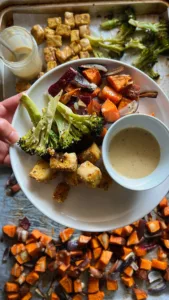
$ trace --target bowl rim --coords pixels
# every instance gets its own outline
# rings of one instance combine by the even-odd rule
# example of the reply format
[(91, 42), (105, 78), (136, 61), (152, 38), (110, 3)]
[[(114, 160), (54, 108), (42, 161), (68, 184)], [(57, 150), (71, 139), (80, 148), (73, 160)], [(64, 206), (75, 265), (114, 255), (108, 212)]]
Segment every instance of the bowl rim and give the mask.
[[(113, 129), (119, 125), (122, 121), (134, 118), (147, 119), (151, 120), (152, 123), (154, 123), (158, 124), (159, 128), (161, 128), (161, 132), (165, 130), (168, 134), (168, 139), (169, 137), (169, 129), (162, 121), (155, 117), (141, 113), (137, 114), (138, 113), (127, 115), (121, 118), (111, 125), (103, 141), (102, 150), (102, 156), (104, 165), (111, 178), (118, 184), (127, 189), (135, 191), (144, 191), (149, 190), (158, 186), (164, 182), (169, 176), (169, 170), (167, 175), (160, 180), (157, 184), (150, 184), (152, 185), (146, 188), (141, 188), (133, 186), (132, 188), (126, 183), (122, 183), (122, 182), (121, 178), (126, 177), (117, 172), (118, 176), (117, 177), (113, 176), (116, 174), (112, 174), (111, 169), (113, 170), (114, 169), (111, 165), (110, 161), (108, 157), (108, 144), (110, 140)], [(137, 179), (131, 178), (133, 180), (139, 181), (140, 178)], [(117, 132), (119, 132), (124, 129), (122, 129)], [(144, 129), (148, 131), (150, 130), (146, 129)], [(151, 175), (151, 174), (152, 173), (148, 174)], [(140, 127), (139, 125), (138, 128)]]

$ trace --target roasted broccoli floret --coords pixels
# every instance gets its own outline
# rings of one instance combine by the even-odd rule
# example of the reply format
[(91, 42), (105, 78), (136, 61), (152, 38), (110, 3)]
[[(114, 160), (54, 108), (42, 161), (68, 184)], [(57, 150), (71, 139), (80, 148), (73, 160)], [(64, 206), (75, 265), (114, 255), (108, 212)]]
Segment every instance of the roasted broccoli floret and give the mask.
[(139, 38), (131, 38), (125, 45), (125, 49), (130, 49), (130, 48), (143, 50), (143, 49), (147, 48), (146, 47)]
[(161, 22), (152, 23), (150, 22), (146, 22), (135, 20), (131, 18), (128, 22), (129, 22), (129, 24), (142, 30), (149, 31), (151, 31), (155, 33), (163, 32), (167, 32), (168, 28), (168, 25), (166, 21), (165, 20), (159, 21)]
[(121, 56), (122, 52), (123, 54), (124, 49), (123, 45), (117, 44), (108, 44), (100, 43), (100, 46), (105, 49), (109, 49), (107, 50), (112, 51), (115, 53), (119, 56)]
[(124, 16), (119, 16), (118, 18), (114, 18), (110, 20), (105, 21), (100, 24), (101, 29), (105, 30), (109, 30), (117, 27), (121, 25), (124, 20)]

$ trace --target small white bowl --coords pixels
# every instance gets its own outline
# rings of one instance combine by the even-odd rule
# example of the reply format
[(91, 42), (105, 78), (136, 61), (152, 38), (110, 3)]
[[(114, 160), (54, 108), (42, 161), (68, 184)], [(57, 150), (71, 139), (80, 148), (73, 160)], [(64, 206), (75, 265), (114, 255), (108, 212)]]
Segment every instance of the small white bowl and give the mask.
[[(124, 187), (131, 190), (140, 191), (147, 190), (159, 185), (169, 176), (169, 130), (161, 121), (156, 118), (147, 115), (141, 114), (135, 114), (129, 115), (124, 117), (120, 119), (111, 126), (108, 131), (104, 139), (103, 144), (102, 151), (103, 161), (106, 169), (109, 174), (112, 178), (114, 180), (119, 184)], [(147, 130), (155, 137), (158, 142), (160, 146), (160, 160), (158, 165), (154, 171), (149, 175), (138, 179), (134, 179), (128, 178), (118, 173), (112, 166), (109, 157), (109, 149), (112, 138), (119, 132), (124, 129), (134, 127), (135, 127)]]

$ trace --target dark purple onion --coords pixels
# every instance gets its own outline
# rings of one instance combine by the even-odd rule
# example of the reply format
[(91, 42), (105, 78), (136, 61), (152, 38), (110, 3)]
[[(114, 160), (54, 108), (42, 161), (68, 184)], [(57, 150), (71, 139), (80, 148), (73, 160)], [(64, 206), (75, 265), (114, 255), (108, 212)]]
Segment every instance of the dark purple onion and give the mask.
[(6, 263), (9, 257), (10, 251), (10, 247), (7, 247), (4, 251), (2, 259), (2, 263)]
[(93, 276), (95, 278), (99, 279), (103, 277), (103, 273), (97, 269), (93, 267), (91, 269), (90, 267), (90, 272), (91, 276)]
[(74, 78), (71, 82), (77, 87), (81, 88), (90, 92), (93, 92), (97, 87), (97, 85), (93, 83), (89, 83), (78, 71), (76, 75)]
[(82, 71), (86, 69), (90, 69), (93, 68), (91, 69), (96, 69), (102, 72), (106, 73), (108, 71), (106, 67), (104, 65), (96, 64), (85, 64), (87, 65), (82, 65), (77, 68), (81, 71)]
[(78, 241), (78, 239), (74, 240), (69, 240), (67, 243), (67, 250), (69, 251), (73, 251), (81, 249), (80, 248)]
[(140, 86), (136, 85), (137, 84), (133, 84), (128, 86), (122, 91), (123, 96), (132, 100), (137, 100), (139, 98), (140, 92)]
[(140, 247), (143, 249), (148, 251), (151, 250), (155, 249), (158, 245), (157, 246), (157, 241), (155, 241), (151, 243), (146, 243), (140, 244)]
[(93, 98), (89, 95), (85, 95), (81, 94), (79, 96), (80, 100), (82, 100), (87, 106), (89, 104), (92, 99)]
[(27, 217), (23, 217), (25, 218), (19, 220), (19, 226), (23, 228), (24, 230), (28, 230), (31, 225), (31, 224)]
[(144, 235), (145, 230), (146, 226), (146, 221), (142, 219), (139, 220), (139, 221), (137, 234), (139, 239), (140, 240)]
[(78, 269), (83, 272), (86, 267), (90, 262), (89, 258), (87, 257), (78, 265)]
[(106, 77), (115, 75), (120, 73), (125, 69), (123, 68), (125, 67), (121, 66), (117, 68), (102, 75), (104, 76), (101, 77), (105, 78)]
[(159, 279), (161, 280), (155, 281), (153, 282), (149, 285), (148, 290), (150, 293), (155, 293), (163, 291), (166, 287), (166, 284), (163, 279)]

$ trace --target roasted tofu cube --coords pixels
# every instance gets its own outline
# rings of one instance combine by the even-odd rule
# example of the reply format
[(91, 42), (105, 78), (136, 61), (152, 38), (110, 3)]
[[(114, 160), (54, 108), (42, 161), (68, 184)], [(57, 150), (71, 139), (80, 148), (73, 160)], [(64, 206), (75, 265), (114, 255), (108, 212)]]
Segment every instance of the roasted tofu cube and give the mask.
[(64, 177), (64, 179), (68, 185), (69, 184), (71, 186), (76, 186), (80, 183), (78, 177), (76, 170), (75, 172), (67, 172)]
[(69, 60), (75, 60), (79, 59), (79, 56), (77, 55), (75, 56), (74, 56)]
[(113, 181), (112, 179), (106, 171), (103, 171), (102, 174), (102, 178), (98, 186), (98, 188), (105, 189), (103, 190), (108, 190)]
[(57, 47), (61, 47), (62, 45), (62, 37), (59, 35), (47, 35), (46, 40), (47, 45), (48, 47), (50, 46)]
[(68, 195), (70, 188), (70, 187), (66, 182), (62, 182), (57, 185), (53, 195), (53, 199), (57, 201), (59, 203), (63, 203), (66, 199)]
[(57, 26), (58, 25), (62, 23), (61, 17), (52, 17), (54, 18), (49, 18), (47, 19), (48, 27), (52, 29), (55, 29)]
[(50, 35), (55, 35), (55, 30), (48, 27), (47, 27), (44, 29), (45, 39), (48, 35), (52, 36)]
[(80, 40), (80, 35), (79, 30), (71, 30), (71, 42), (78, 41)]
[(65, 153), (63, 154), (56, 154), (56, 156), (50, 158), (50, 165), (51, 169), (56, 169), (54, 170), (60, 171), (75, 172), (77, 169), (77, 158), (76, 153)]
[(96, 188), (100, 183), (102, 178), (102, 174), (99, 168), (92, 164), (91, 162), (87, 161), (86, 161), (79, 166), (77, 170), (77, 174), (80, 181), (84, 182), (87, 186), (94, 188)]
[(76, 14), (75, 17), (75, 22), (76, 26), (85, 25), (89, 25), (90, 23), (90, 15), (87, 13), (83, 13), (85, 14)]
[(45, 38), (45, 34), (43, 29), (40, 25), (36, 24), (38, 25), (34, 25), (31, 30), (31, 33), (35, 39), (37, 43), (38, 44), (39, 44), (43, 43)]
[(64, 17), (64, 22), (65, 24), (71, 26), (69, 27), (73, 28), (75, 27), (75, 23), (74, 14), (72, 12), (65, 12)]
[(80, 58), (89, 58), (90, 56), (89, 52), (87, 51), (80, 51)]
[(47, 62), (47, 71), (48, 71), (56, 67), (57, 66), (57, 62), (55, 61), (51, 61)]
[(82, 152), (78, 155), (78, 160), (81, 164), (82, 163), (86, 161), (89, 161), (94, 164), (101, 158), (101, 152), (99, 148), (96, 143), (93, 143), (90, 147)]
[(23, 80), (19, 80), (16, 84), (16, 92), (18, 93), (23, 92), (27, 90), (31, 87), (31, 84), (28, 82)]
[(44, 54), (45, 60), (46, 62), (51, 61), (55, 61), (56, 59), (55, 50), (57, 50), (53, 47), (45, 47), (44, 50)]
[(71, 33), (71, 27), (69, 25), (63, 24), (59, 24), (58, 26), (57, 24), (56, 30), (56, 34), (59, 35), (66, 37), (69, 37)]
[(38, 79), (42, 77), (45, 73), (44, 72), (40, 72), (38, 75)]
[(80, 46), (79, 42), (72, 42), (70, 45), (70, 47), (72, 50), (74, 54), (78, 54), (81, 50), (81, 44)]
[(48, 162), (41, 159), (41, 160), (38, 161), (31, 171), (29, 175), (31, 175), (29, 176), (39, 182), (47, 182), (52, 179), (56, 177), (56, 170), (50, 168), (50, 166)]
[(92, 51), (92, 49), (89, 39), (85, 38), (84, 38), (80, 40), (80, 44), (82, 48), (82, 51)]
[(88, 25), (81, 25), (79, 28), (80, 37), (82, 37), (82, 38), (86, 36), (86, 35), (90, 35), (90, 29)]
[(63, 50), (57, 49), (56, 50), (56, 57), (60, 63), (62, 63), (69, 59), (74, 53), (73, 53), (72, 49), (68, 46), (64, 47)]

